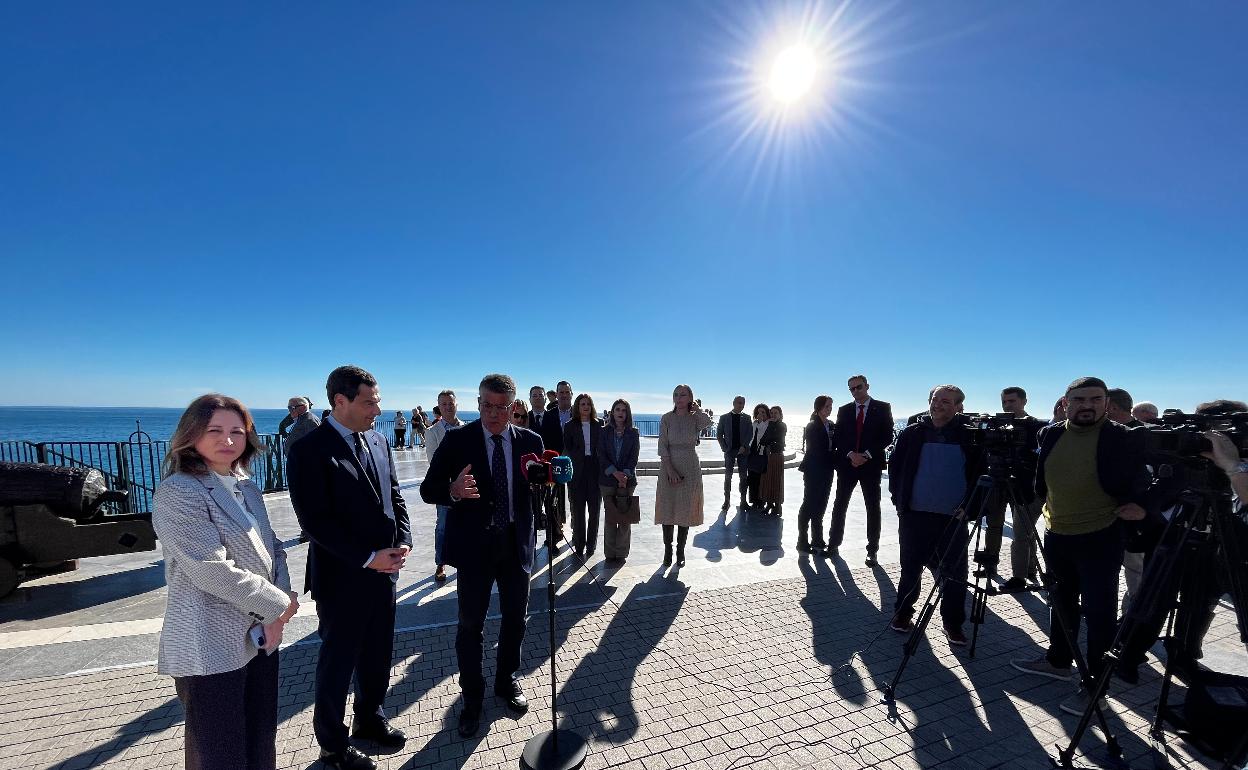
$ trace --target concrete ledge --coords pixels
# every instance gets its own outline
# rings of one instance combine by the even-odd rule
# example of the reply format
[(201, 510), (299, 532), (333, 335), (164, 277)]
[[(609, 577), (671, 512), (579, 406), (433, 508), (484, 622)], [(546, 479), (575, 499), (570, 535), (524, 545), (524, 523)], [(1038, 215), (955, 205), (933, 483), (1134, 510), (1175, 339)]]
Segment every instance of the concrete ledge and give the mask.
[[(726, 472), (724, 460), (708, 460), (701, 460), (702, 475), (722, 475)], [(638, 463), (636, 471), (638, 476), (657, 476), (660, 466), (660, 461), (643, 461)], [(784, 455), (784, 468), (795, 468), (798, 463), (795, 452)]]

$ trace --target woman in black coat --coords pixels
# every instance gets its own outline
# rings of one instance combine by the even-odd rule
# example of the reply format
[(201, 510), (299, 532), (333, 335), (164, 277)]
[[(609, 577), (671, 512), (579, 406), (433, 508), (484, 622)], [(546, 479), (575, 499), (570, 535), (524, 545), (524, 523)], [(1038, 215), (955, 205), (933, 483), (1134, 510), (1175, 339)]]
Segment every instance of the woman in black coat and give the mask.
[(803, 434), (804, 456), (799, 468), (804, 473), (804, 494), (798, 517), (799, 534), (797, 545), (798, 551), (820, 553), (826, 548), (822, 532), (823, 519), (829, 499), (834, 471), (833, 424), (830, 419), (833, 406), (832, 397), (820, 394), (814, 401), (814, 410)]
[(571, 458), (573, 465), (573, 479), (569, 489), (572, 504), (570, 515), (573, 532), (572, 544), (578, 559), (583, 560), (593, 555), (596, 546), (601, 515), (600, 470), (597, 454), (603, 423), (596, 415), (596, 410), (592, 399), (587, 393), (576, 396), (572, 406), (572, 418), (563, 428), (564, 454)]

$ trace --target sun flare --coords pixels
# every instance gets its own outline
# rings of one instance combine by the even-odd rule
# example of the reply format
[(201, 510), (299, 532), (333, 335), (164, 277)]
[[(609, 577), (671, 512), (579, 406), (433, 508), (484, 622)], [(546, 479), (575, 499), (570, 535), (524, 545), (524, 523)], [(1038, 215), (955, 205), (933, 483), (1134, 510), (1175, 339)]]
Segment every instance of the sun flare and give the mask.
[(796, 44), (783, 49), (776, 57), (772, 64), (768, 86), (774, 98), (783, 104), (793, 104), (809, 93), (815, 83), (818, 67), (815, 53), (808, 45)]

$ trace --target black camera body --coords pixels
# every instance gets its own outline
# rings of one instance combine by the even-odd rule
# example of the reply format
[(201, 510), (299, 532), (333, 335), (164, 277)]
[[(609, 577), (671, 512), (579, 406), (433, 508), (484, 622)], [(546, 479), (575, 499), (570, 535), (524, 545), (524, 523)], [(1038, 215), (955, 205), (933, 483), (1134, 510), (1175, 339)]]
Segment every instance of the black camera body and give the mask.
[(1151, 456), (1196, 460), (1204, 459), (1202, 453), (1212, 450), (1211, 442), (1202, 433), (1215, 429), (1227, 436), (1236, 447), (1241, 458), (1248, 458), (1248, 412), (1229, 414), (1194, 414), (1184, 413), (1180, 410), (1168, 409), (1161, 416), (1160, 423), (1148, 425), (1145, 443), (1147, 453)]
[(1028, 449), (1028, 418), (1008, 413), (986, 414), (965, 414), (968, 445), (985, 450), (1002, 452)]

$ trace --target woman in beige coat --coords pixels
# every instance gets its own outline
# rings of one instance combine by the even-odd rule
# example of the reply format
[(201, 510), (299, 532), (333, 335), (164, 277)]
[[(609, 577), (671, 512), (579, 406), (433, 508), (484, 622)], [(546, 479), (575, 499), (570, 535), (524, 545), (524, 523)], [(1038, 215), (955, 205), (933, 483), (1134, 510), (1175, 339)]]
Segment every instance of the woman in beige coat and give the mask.
[(702, 525), (704, 495), (700, 463), (696, 449), (700, 435), (711, 423), (711, 419), (695, 402), (692, 388), (684, 384), (676, 386), (673, 392), (674, 409), (661, 417), (658, 446), (661, 464), (656, 493), (655, 523), (662, 525), (665, 549), (664, 566), (672, 565), (673, 527), (678, 528), (676, 558), (678, 567), (685, 564), (684, 550), (690, 526)]

